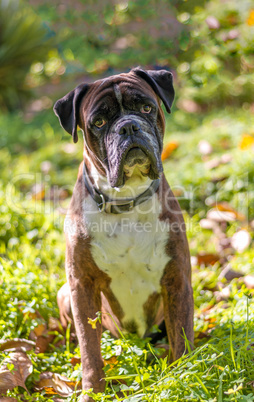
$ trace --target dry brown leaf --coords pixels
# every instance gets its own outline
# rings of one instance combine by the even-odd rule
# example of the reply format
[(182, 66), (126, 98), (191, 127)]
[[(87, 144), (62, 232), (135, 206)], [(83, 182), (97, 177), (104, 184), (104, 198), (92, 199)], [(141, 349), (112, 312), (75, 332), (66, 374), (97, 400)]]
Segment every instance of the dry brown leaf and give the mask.
[(248, 231), (246, 230), (241, 230), (233, 234), (231, 241), (231, 244), (234, 249), (238, 252), (241, 253), (246, 250), (249, 246), (251, 242), (251, 237)]
[(53, 341), (57, 334), (51, 332), (57, 332), (61, 333), (62, 331), (62, 327), (60, 323), (56, 318), (50, 316), (48, 324), (48, 330), (45, 324), (43, 330), (43, 331), (38, 333), (40, 333), (36, 340), (36, 345), (35, 352), (38, 353), (43, 353), (47, 351), (49, 346)]
[(80, 381), (79, 383), (70, 380), (64, 376), (59, 375), (61, 374), (49, 372), (45, 372), (40, 375), (40, 379), (35, 388), (37, 391), (44, 390), (48, 395), (52, 395), (54, 394), (62, 396), (67, 397), (73, 394), (74, 389), (81, 389), (81, 385)]
[[(19, 386), (27, 390), (25, 384), (27, 377), (32, 373), (33, 367), (31, 362), (27, 355), (23, 352), (10, 353), (9, 357), (4, 360), (0, 368), (0, 393), (3, 393), (16, 387)], [(13, 367), (10, 372), (11, 365)]]
[(71, 360), (71, 363), (73, 367), (77, 364), (81, 363), (81, 358), (79, 357), (73, 356)]
[(204, 266), (214, 265), (218, 260), (219, 262), (220, 257), (218, 254), (212, 253), (201, 253), (197, 254), (197, 259), (198, 265), (206, 265)]
[(0, 351), (13, 349), (17, 350), (18, 349), (23, 349), (23, 351), (27, 351), (33, 349), (35, 346), (35, 342), (25, 339), (13, 338), (15, 339), (0, 340)]
[(166, 160), (172, 153), (174, 150), (178, 148), (179, 144), (176, 142), (169, 142), (169, 143), (165, 145), (164, 149), (163, 149), (161, 157), (162, 161)]
[(63, 331), (62, 332), (62, 327), (60, 322), (57, 318), (53, 317), (50, 317), (49, 319), (48, 326), (49, 330), (52, 331), (58, 331), (56, 332), (62, 333)]
[(18, 402), (17, 399), (10, 397), (0, 397), (0, 402)]
[(117, 357), (116, 356), (112, 356), (112, 357), (106, 360), (104, 360), (104, 366), (109, 365), (110, 367), (110, 369), (108, 371), (112, 370), (118, 363)]
[(207, 306), (202, 309), (201, 308), (201, 313), (204, 314), (205, 314), (211, 310), (214, 306), (213, 302), (212, 304), (208, 304)]
[(36, 327), (35, 327), (33, 331), (37, 337), (38, 337), (44, 333), (46, 329), (47, 328), (46, 323), (42, 323), (40, 324)]
[(46, 352), (48, 348), (50, 343), (54, 340), (55, 336), (54, 334), (49, 334), (48, 330), (45, 330), (39, 337), (38, 335), (36, 342), (35, 353), (44, 353)]

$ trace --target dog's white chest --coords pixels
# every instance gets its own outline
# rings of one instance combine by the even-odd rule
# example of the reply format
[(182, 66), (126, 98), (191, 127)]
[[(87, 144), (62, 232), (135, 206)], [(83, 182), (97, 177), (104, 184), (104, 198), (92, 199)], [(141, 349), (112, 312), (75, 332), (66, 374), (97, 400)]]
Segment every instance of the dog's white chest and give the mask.
[(166, 264), (169, 260), (169, 256), (165, 253), (165, 247), (169, 234), (168, 235), (169, 227), (164, 222), (160, 222), (158, 218), (159, 212), (159, 207), (156, 194), (153, 200), (157, 204), (152, 212), (144, 214), (133, 211), (133, 213), (116, 215), (87, 211), (92, 204), (87, 200), (85, 207), (86, 211), (85, 217), (91, 239), (91, 249), (92, 255), (98, 267), (103, 271), (108, 274), (111, 279), (111, 289), (118, 301), (124, 313), (123, 325), (134, 322), (140, 335), (144, 335), (146, 329), (144, 306), (150, 295), (156, 292), (160, 293), (160, 280)]

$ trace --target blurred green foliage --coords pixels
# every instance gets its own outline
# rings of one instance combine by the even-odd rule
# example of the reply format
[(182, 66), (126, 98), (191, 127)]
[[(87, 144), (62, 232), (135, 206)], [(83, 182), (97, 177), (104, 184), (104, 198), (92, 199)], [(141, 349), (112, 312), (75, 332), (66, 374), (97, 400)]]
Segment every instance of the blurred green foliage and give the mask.
[[(180, 89), (177, 94), (185, 99), (193, 99), (205, 112), (207, 108), (242, 105), (246, 108), (252, 102), (254, 61), (254, 32), (253, 11), (250, 2), (233, 0), (223, 2), (222, 8), (220, 0), (175, 1), (163, 0), (111, 1), (75, 0), (73, 4), (38, 0), (31, 0), (22, 4), (18, 1), (7, 1), (1, 0), (0, 5), (0, 48), (1, 64), (0, 68), (1, 88), (0, 105), (8, 109), (20, 106), (24, 97), (31, 89), (48, 81), (53, 85), (72, 81), (78, 76), (88, 79), (91, 74), (95, 76), (108, 75), (118, 71), (125, 71), (136, 65), (152, 68), (165, 67), (175, 71)], [(50, 38), (55, 35), (54, 44)]]
[(254, 30), (253, 11), (248, 1), (239, 2), (234, 0), (223, 2), (223, 7), (219, 0), (214, 0), (206, 3), (204, 8), (197, 8), (193, 14), (189, 14), (188, 22), (191, 36), (190, 45), (186, 53), (186, 60), (177, 67), (180, 84), (183, 89), (180, 94), (186, 96), (195, 100), (206, 110), (213, 107), (220, 108), (227, 105), (232, 106), (243, 106), (247, 109), (253, 101), (254, 79), (254, 40), (253, 42)]
[(33, 11), (31, 7), (25, 6), (18, 0), (0, 0), (0, 107), (4, 110), (14, 110), (22, 106), (22, 102), (26, 100), (29, 96), (31, 92), (27, 78), (32, 63), (39, 62), (44, 62), (47, 58), (48, 52), (52, 45), (47, 32), (40, 19)]

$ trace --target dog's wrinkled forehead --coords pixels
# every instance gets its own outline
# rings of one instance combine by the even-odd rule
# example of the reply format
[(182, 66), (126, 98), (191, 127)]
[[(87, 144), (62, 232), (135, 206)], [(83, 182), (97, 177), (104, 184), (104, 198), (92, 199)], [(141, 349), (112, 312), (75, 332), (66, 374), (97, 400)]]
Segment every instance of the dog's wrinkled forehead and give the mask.
[[(121, 74), (109, 77), (103, 80), (97, 81), (91, 84), (83, 83), (77, 87), (55, 103), (54, 108), (54, 112), (58, 117), (61, 125), (68, 133), (72, 135), (74, 142), (78, 142), (77, 126), (80, 125), (80, 121), (85, 113), (91, 113), (91, 109), (100, 102), (101, 98), (105, 98), (110, 107), (110, 100), (114, 99), (117, 102), (123, 102), (122, 98), (124, 93), (124, 97), (130, 96), (132, 97), (136, 96), (140, 93), (146, 94), (156, 100), (160, 97), (165, 107), (167, 112), (170, 113), (174, 97), (173, 78), (172, 74), (168, 71), (164, 70), (155, 71), (151, 70), (143, 70), (138, 67), (125, 74)], [(116, 86), (119, 89), (115, 90)]]
[(102, 111), (106, 113), (114, 108), (118, 107), (122, 111), (124, 110), (124, 106), (129, 103), (129, 104), (134, 103), (143, 99), (152, 98), (155, 102), (159, 102), (159, 98), (148, 84), (138, 77), (133, 77), (126, 74), (122, 74), (117, 76), (107, 78), (107, 79), (94, 82), (81, 102), (80, 113), (84, 112), (86, 116)]

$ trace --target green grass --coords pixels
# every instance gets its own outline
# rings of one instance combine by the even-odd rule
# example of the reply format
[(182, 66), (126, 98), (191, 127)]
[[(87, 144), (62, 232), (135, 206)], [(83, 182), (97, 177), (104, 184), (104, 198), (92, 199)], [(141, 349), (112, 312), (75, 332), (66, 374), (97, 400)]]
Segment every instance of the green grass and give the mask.
[[(43, 186), (47, 199), (53, 186), (63, 187), (68, 184), (69, 194), (76, 179), (78, 164), (82, 157), (82, 146), (81, 141), (73, 148), (70, 136), (65, 136), (52, 115), (43, 113), (28, 124), (23, 123), (19, 116), (6, 116), (0, 118), (0, 125), (8, 128), (8, 134), (1, 138), (6, 147), (0, 151), (1, 182), (0, 199), (0, 252), (1, 256), (0, 321), (0, 335), (2, 339), (28, 338), (37, 326), (47, 324), (51, 317), (59, 318), (55, 294), (65, 281), (64, 262), (65, 250), (63, 228), (64, 215), (60, 207), (64, 208), (69, 203), (69, 197), (53, 208), (51, 200), (34, 201), (33, 196), (35, 183)], [(254, 363), (253, 348), (254, 326), (252, 291), (247, 290), (242, 279), (235, 279), (228, 284), (218, 279), (223, 267), (218, 261), (215, 265), (206, 267), (193, 266), (193, 283), (195, 303), (195, 350), (170, 366), (166, 358), (159, 357), (164, 350), (151, 347), (147, 341), (125, 334), (119, 340), (114, 340), (107, 331), (102, 336), (102, 352), (106, 362), (105, 371), (107, 388), (105, 393), (93, 397), (99, 401), (231, 401), (254, 401), (253, 387)], [(216, 238), (211, 231), (201, 228), (200, 224), (215, 197), (220, 201), (228, 201), (232, 207), (245, 214), (250, 222), (253, 217), (253, 199), (254, 185), (253, 150), (242, 151), (238, 146), (243, 133), (250, 132), (251, 118), (244, 110), (237, 113), (228, 110), (215, 115), (201, 116), (186, 121), (186, 116), (177, 111), (168, 120), (165, 142), (176, 140), (180, 146), (164, 164), (166, 175), (172, 186), (181, 186), (185, 192), (180, 201), (185, 212), (191, 253), (194, 257), (200, 251), (216, 252)], [(75, 382), (81, 379), (81, 363), (71, 364), (72, 358), (79, 358), (79, 349), (70, 338), (60, 331), (46, 352), (36, 354), (34, 348), (27, 353), (33, 363), (33, 370), (26, 382), (29, 393), (21, 388), (8, 391), (8, 395), (14, 397), (19, 401), (53, 401), (55, 396), (34, 389), (40, 373), (48, 371), (64, 375)], [(234, 253), (229, 257), (232, 268), (247, 274), (254, 273), (253, 259), (254, 253), (251, 247), (240, 254)], [(212, 170), (206, 168), (207, 161), (226, 152), (233, 156), (231, 161)], [(205, 158), (200, 155), (198, 144), (201, 139), (207, 139), (213, 147), (213, 153)], [(226, 285), (230, 287), (229, 300), (216, 302), (215, 287), (218, 291)], [(225, 232), (229, 237), (240, 227), (248, 227), (246, 222), (237, 221), (226, 225)], [(62, 400), (77, 401), (81, 392), (76, 393)], [(50, 161), (49, 172), (42, 172), (43, 161)], [(9, 355), (9, 351), (1, 351), (0, 356), (2, 361)], [(14, 184), (13, 179), (22, 172), (22, 176)], [(218, 129), (214, 129), (215, 119), (219, 119)], [(226, 142), (228, 148), (223, 150), (221, 144)], [(221, 182), (213, 180), (225, 176)], [(18, 126), (19, 136), (15, 136)]]

